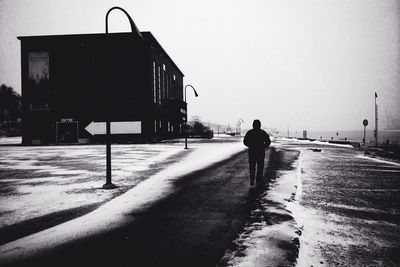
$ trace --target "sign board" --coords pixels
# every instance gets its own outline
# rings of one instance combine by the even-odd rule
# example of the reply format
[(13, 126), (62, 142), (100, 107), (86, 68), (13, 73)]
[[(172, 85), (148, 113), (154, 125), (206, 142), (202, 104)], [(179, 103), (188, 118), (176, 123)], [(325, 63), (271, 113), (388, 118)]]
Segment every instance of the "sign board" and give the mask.
[[(111, 122), (110, 125), (111, 134), (141, 134), (142, 132), (141, 125), (141, 121), (124, 121), (120, 122)], [(106, 133), (106, 122), (92, 122), (84, 129), (87, 131), (91, 134), (94, 135), (105, 135)]]
[(368, 120), (366, 119), (363, 120), (363, 125), (366, 126), (368, 125)]

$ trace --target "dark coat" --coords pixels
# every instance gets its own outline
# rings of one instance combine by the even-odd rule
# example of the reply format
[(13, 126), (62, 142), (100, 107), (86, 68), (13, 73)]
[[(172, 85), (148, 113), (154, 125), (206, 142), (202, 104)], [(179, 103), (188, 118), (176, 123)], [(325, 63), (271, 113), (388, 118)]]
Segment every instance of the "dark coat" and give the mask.
[(250, 129), (246, 134), (243, 141), (244, 145), (248, 147), (249, 149), (249, 156), (254, 157), (264, 157), (265, 155), (265, 148), (269, 147), (271, 142), (269, 136), (264, 130), (260, 129)]

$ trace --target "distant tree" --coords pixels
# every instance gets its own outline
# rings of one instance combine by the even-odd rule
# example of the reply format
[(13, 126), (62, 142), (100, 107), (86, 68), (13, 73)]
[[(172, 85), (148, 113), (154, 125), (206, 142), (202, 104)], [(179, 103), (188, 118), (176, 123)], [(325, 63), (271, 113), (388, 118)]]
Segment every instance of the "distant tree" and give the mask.
[(18, 93), (14, 91), (12, 87), (7, 86), (3, 83), (0, 87), (0, 135), (10, 135), (20, 134), (21, 126), (20, 128), (21, 116), (21, 97)]
[(213, 133), (208, 126), (207, 128), (202, 121), (201, 121), (199, 116), (194, 116), (190, 122), (188, 124), (188, 133), (191, 135), (196, 136), (200, 136), (210, 138), (213, 136)]
[(209, 127), (207, 127), (199, 120), (195, 120), (193, 124), (193, 129), (195, 133), (202, 133), (210, 129), (207, 128)]
[(14, 91), (12, 87), (9, 87), (3, 84), (0, 87), (0, 121), (16, 121), (19, 117), (20, 119), (21, 111), (21, 97), (18, 93)]

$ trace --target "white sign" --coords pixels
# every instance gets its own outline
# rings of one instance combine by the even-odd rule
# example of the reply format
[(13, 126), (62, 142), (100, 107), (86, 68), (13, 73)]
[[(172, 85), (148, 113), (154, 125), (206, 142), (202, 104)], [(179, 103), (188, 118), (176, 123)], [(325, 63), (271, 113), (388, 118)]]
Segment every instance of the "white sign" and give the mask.
[[(122, 122), (111, 122), (110, 124), (110, 128), (111, 134), (140, 134), (142, 133), (141, 126), (141, 121), (124, 121)], [(92, 122), (84, 129), (87, 131), (91, 134), (94, 135), (105, 135), (106, 133), (106, 122)]]

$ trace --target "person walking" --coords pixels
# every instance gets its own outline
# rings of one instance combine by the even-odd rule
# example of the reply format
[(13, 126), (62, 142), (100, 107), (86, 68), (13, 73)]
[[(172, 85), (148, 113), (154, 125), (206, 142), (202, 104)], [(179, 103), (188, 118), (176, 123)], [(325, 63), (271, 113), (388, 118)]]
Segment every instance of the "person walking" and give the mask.
[[(263, 181), (264, 162), (265, 156), (265, 149), (270, 146), (271, 141), (269, 135), (265, 131), (261, 129), (261, 124), (260, 120), (253, 120), (253, 129), (249, 130), (246, 134), (243, 141), (244, 145), (248, 147), (248, 152), (250, 172), (250, 185), (254, 187), (254, 181), (256, 177), (257, 185), (260, 185)], [(256, 172), (256, 165), (257, 167), (257, 175)]]

